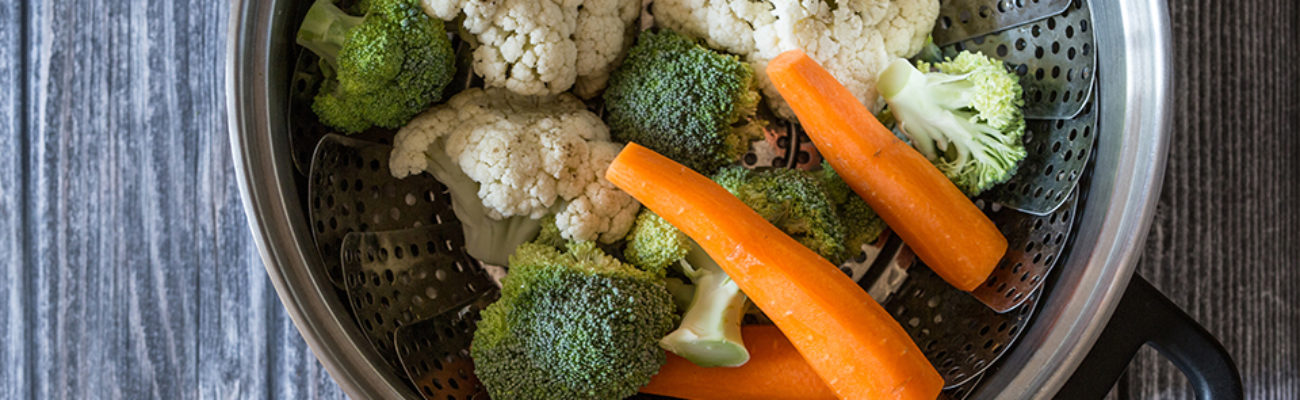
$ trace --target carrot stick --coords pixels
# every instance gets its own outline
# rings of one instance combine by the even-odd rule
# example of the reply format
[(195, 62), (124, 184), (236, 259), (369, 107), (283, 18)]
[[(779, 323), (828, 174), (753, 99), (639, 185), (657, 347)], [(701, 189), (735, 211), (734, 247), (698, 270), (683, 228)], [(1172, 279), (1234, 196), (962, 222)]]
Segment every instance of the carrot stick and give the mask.
[(1008, 249), (1007, 241), (997, 228), (964, 194), (921, 154), (898, 138), (878, 121), (856, 98), (815, 61), (798, 49), (780, 54), (768, 64), (767, 72), (774, 85), (789, 104), (819, 150), (851, 188), (863, 198), (929, 267), (953, 286), (966, 291), (972, 290), (985, 281)]
[(750, 360), (742, 366), (733, 368), (722, 367), (708, 368), (700, 367), (685, 359), (669, 353), (667, 362), (659, 372), (640, 392), (694, 400), (728, 400), (763, 399), (772, 400), (835, 399), (835, 395), (804, 360), (790, 342), (774, 325), (748, 325), (741, 328), (743, 337), (750, 354)]
[(773, 321), (833, 392), (841, 399), (935, 399), (943, 385), (942, 379), (898, 323), (862, 289), (832, 264), (785, 234), (713, 181), (645, 147), (632, 143), (627, 145), (607, 169), (606, 178), (696, 241)]

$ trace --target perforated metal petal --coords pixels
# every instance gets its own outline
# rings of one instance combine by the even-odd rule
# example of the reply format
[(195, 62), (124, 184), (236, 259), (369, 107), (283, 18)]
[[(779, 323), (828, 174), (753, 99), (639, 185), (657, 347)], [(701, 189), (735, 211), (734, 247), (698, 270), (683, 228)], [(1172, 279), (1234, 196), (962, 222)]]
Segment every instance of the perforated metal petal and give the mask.
[(1008, 251), (985, 283), (970, 293), (989, 307), (999, 312), (1006, 312), (1022, 305), (1042, 284), (1047, 275), (1058, 260), (1066, 240), (1071, 233), (1076, 201), (1076, 196), (1071, 194), (1064, 205), (1051, 214), (1044, 216), (1036, 216), (1005, 208), (989, 215), (1008, 241)]
[(320, 142), (315, 153), (308, 184), (309, 213), (317, 247), (331, 280), (339, 287), (343, 287), (342, 272), (340, 268), (340, 246), (345, 235), (351, 232), (384, 231), (439, 224), (443, 221), (455, 221), (444, 187), (429, 175), (419, 175), (397, 180), (389, 173), (388, 162), (391, 146), (335, 135), (327, 135)]
[(1064, 204), (1068, 195), (1073, 192), (1089, 161), (1098, 132), (1095, 131), (1097, 116), (1093, 107), (1087, 107), (1084, 113), (1071, 120), (1034, 120), (1028, 122), (1025, 140), (1027, 155), (1020, 165), (1015, 175), (1007, 182), (991, 189), (983, 198), (1022, 211), (1038, 215), (1048, 215)]
[(746, 168), (783, 168), (788, 167), (793, 156), (791, 146), (793, 127), (789, 122), (772, 121), (764, 129), (766, 138), (751, 143), (750, 149), (741, 157), (741, 165)]
[(397, 231), (350, 233), (344, 239), (342, 257), (348, 297), (359, 325), (366, 332), (376, 347), (394, 367), (398, 367), (392, 333), (398, 328), (448, 312), (495, 288), (485, 271), (465, 253), (462, 232), (456, 224), (439, 224)]
[(940, 399), (949, 400), (963, 400), (969, 397), (978, 386), (984, 374), (982, 373), (975, 377), (971, 378), (966, 382), (960, 385), (946, 389), (942, 392), (944, 397)]
[(296, 62), (288, 104), (289, 111), (286, 120), (288, 127), (290, 145), (294, 164), (299, 173), (306, 174), (310, 171), (311, 160), (318, 142), (330, 129), (320, 122), (311, 109), (314, 94), (318, 91), (321, 79), (321, 73), (315, 56), (310, 52), (305, 50), (300, 52)]
[(1071, 0), (940, 0), (940, 14), (932, 33), (935, 43), (943, 45), (993, 33), (1039, 20), (1061, 13), (1069, 6)]
[(1080, 0), (1075, 0), (1065, 13), (995, 34), (962, 41), (943, 48), (945, 54), (953, 55), (964, 49), (975, 50), (1004, 61), (1020, 76), (1025, 98), (1025, 113), (1028, 118), (1045, 119), (1069, 119), (1080, 113), (1091, 97), (1095, 79), (1096, 60), (1090, 12)]
[(881, 262), (882, 257), (892, 256), (901, 242), (894, 237), (890, 231), (886, 230), (875, 242), (864, 244), (857, 256), (844, 262), (840, 265), (840, 269), (854, 281), (873, 280), (877, 277), (868, 277), (868, 273), (876, 263)]
[(885, 308), (904, 328), (944, 379), (946, 388), (958, 387), (978, 376), (998, 359), (1010, 346), (1023, 330), (1034, 308), (1031, 301), (1009, 313), (997, 313), (966, 293), (953, 288), (923, 264), (917, 263), (907, 270), (907, 280), (884, 303)]
[(395, 334), (395, 342), (401, 363), (407, 376), (425, 399), (452, 400), (489, 399), (485, 388), (475, 376), (469, 350), (480, 312), (498, 296), (498, 292), (494, 290), (482, 295), (463, 307), (414, 324), (398, 328)]

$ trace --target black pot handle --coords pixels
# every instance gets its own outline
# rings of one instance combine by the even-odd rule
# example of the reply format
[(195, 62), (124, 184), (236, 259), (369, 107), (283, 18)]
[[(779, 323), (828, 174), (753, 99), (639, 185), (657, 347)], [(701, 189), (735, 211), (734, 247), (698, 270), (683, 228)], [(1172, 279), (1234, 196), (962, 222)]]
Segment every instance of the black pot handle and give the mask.
[(1219, 341), (1142, 277), (1134, 274), (1118, 306), (1094, 346), (1056, 397), (1063, 399), (1103, 399), (1117, 381), (1139, 349), (1148, 344), (1175, 364), (1187, 376), (1200, 400), (1218, 400), (1241, 399), (1244, 393), (1240, 375), (1231, 357)]

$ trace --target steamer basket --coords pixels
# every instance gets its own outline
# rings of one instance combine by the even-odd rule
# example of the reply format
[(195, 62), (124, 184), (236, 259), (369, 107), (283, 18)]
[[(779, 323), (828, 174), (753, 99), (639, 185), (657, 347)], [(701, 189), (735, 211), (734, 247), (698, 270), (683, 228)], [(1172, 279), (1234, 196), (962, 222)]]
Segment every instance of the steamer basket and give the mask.
[[(842, 267), (901, 323), (945, 378), (947, 398), (1021, 398), (1105, 394), (1136, 349), (1151, 340), (1160, 347), (1211, 395), (1240, 393), (1240, 381), (1222, 346), (1139, 278), (1129, 284), (1155, 206), (1166, 157), (1169, 73), (1168, 18), (1160, 0), (944, 0), (934, 36), (946, 55), (968, 48), (1003, 58), (1026, 86), (1029, 156), (1014, 178), (977, 200), (1008, 238), (1012, 247), (989, 281), (970, 294), (954, 290), (917, 261), (900, 239), (888, 236)], [(387, 173), (388, 132), (378, 130), (351, 137), (328, 135), (306, 107), (319, 77), (312, 60), (292, 43), (297, 23), (310, 1), (277, 0), (247, 3), (236, 0), (232, 14), (228, 84), (232, 145), (246, 212), (275, 287), (298, 328), (332, 376), (352, 397), (467, 399), (488, 397), (476, 380), (467, 349), (478, 311), (496, 297), (501, 268), (482, 265), (468, 256), (444, 187), (428, 176), (396, 180)], [(805, 135), (795, 125), (776, 125), (774, 146), (757, 145), (744, 161), (745, 166), (803, 167), (819, 159)], [(1173, 336), (1133, 327), (1142, 324), (1168, 327)], [(461, 74), (457, 86), (474, 85), (472, 74)], [(1107, 344), (1090, 353), (1094, 341)]]

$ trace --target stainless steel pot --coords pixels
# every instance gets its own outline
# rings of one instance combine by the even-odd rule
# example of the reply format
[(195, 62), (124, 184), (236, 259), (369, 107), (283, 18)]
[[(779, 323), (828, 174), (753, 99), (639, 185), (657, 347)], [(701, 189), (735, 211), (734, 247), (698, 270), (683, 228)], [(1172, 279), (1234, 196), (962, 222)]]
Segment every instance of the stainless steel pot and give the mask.
[[(1231, 362), (1213, 338), (1133, 274), (1142, 244), (1154, 213), (1166, 160), (1171, 79), (1169, 22), (1164, 0), (1091, 0), (1101, 78), (1096, 104), (1102, 110), (1096, 156), (1086, 201), (1082, 204), (1074, 242), (1045, 291), (1033, 323), (973, 396), (977, 398), (1046, 398), (1058, 393), (1062, 397), (1104, 394), (1140, 345), (1152, 341), (1185, 369), (1206, 395), (1240, 393), (1240, 383)], [(232, 147), (247, 216), (277, 292), (306, 341), (343, 390), (357, 398), (418, 398), (408, 385), (377, 367), (385, 363), (350, 319), (329, 278), (308, 267), (322, 262), (315, 251), (289, 147), (286, 116), (296, 21), (292, 21), (291, 1), (275, 0), (252, 2), (236, 0), (233, 4), (228, 60), (228, 94)], [(1155, 322), (1177, 328), (1173, 340), (1136, 326)], [(1080, 365), (1089, 370), (1075, 374)]]

